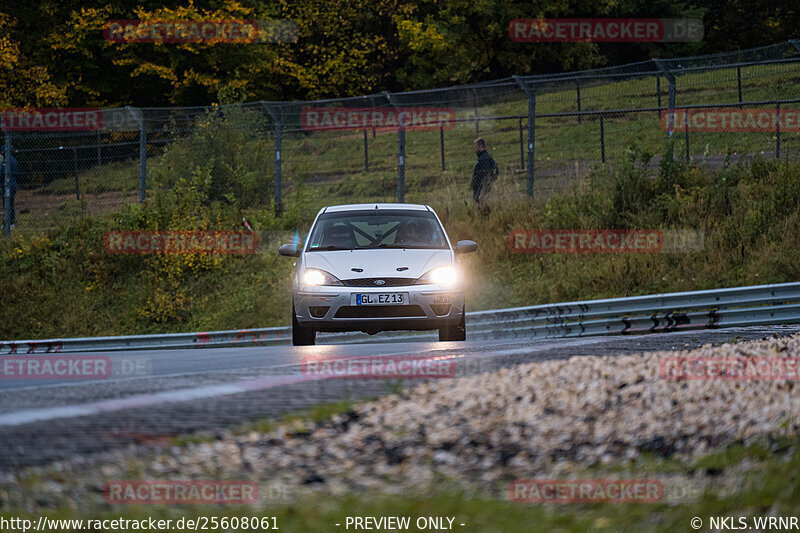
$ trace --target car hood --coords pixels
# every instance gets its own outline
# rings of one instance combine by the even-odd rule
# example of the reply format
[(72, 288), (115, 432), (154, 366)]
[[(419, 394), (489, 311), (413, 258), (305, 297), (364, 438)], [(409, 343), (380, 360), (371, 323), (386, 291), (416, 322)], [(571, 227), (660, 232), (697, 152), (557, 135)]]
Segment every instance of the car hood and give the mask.
[[(364, 278), (387, 277), (418, 278), (433, 268), (452, 265), (452, 258), (451, 251), (446, 249), (374, 249), (371, 250), (321, 251), (309, 252), (304, 254), (304, 263), (306, 268), (317, 268), (328, 272), (341, 280)], [(353, 271), (352, 268), (363, 269), (362, 273)], [(407, 270), (400, 271), (396, 269), (407, 266)]]

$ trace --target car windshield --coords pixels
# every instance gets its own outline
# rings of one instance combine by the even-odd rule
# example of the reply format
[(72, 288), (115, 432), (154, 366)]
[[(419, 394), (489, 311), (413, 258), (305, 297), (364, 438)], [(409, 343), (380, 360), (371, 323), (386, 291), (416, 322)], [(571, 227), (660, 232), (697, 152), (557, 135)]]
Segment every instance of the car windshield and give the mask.
[(443, 230), (433, 214), (427, 211), (407, 211), (372, 210), (366, 211), (337, 212), (321, 214), (310, 237), (307, 251), (321, 251), (390, 248), (447, 249), (447, 244)]

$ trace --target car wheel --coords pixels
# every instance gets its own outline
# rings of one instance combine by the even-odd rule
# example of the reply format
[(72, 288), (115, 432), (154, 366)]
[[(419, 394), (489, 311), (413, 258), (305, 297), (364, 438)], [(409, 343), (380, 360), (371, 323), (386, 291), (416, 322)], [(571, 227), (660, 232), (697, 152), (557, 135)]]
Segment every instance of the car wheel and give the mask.
[(439, 330), (439, 342), (452, 341), (466, 341), (465, 310), (462, 310), (461, 318), (458, 324), (441, 328)]
[(312, 328), (300, 326), (297, 321), (294, 306), (292, 308), (292, 342), (294, 346), (302, 346), (315, 345), (316, 331)]

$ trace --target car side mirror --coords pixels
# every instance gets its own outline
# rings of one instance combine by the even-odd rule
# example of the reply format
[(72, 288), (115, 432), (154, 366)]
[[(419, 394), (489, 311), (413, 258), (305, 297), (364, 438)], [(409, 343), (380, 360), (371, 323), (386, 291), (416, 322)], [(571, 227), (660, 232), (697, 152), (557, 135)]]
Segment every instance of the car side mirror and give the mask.
[(471, 253), (476, 251), (478, 247), (477, 243), (471, 240), (461, 240), (463, 241), (458, 241), (454, 249), (454, 254), (462, 254)]
[(278, 251), (280, 255), (284, 256), (295, 257), (299, 257), (301, 253), (296, 244), (285, 244), (280, 247)]

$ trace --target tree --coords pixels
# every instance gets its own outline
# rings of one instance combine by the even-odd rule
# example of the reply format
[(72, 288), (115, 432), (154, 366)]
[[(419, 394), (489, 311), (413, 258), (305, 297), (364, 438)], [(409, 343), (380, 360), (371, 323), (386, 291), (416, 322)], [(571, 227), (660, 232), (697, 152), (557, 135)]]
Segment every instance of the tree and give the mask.
[(33, 64), (26, 56), (22, 54), (19, 42), (12, 37), (12, 31), (17, 22), (5, 13), (0, 13), (0, 109), (32, 106), (39, 107), (62, 105), (66, 103), (65, 88), (52, 82), (48, 70), (45, 66)]

